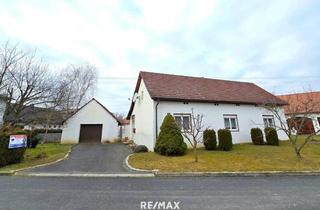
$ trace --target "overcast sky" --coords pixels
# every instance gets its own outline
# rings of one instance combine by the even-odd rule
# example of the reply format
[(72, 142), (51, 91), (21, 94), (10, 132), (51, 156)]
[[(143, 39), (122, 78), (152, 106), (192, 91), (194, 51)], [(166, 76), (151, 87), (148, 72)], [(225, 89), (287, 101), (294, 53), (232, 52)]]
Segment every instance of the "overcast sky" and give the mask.
[(12, 42), (19, 42), (21, 46), (27, 49), (37, 48), (38, 56), (51, 65), (52, 70), (71, 63), (93, 63), (99, 70), (99, 80), (95, 97), (112, 111), (127, 113), (129, 106), (128, 98), (132, 96), (137, 76), (140, 70), (217, 78), (253, 82), (273, 93), (282, 93), (299, 92), (307, 89), (320, 90), (320, 1), (303, 0), (247, 1), (232, 0), (210, 1), (197, 0), (193, 1), (163, 0), (159, 1), (143, 0), (130, 1), (104, 0), (64, 0), (27, 0), (0, 0), (0, 42), (4, 43), (8, 39)]

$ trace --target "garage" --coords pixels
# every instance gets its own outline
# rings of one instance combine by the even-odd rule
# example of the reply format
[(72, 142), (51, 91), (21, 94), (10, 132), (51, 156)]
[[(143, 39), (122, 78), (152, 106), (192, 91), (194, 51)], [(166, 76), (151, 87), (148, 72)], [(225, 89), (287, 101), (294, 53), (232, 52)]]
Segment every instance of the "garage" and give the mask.
[(64, 121), (63, 126), (62, 132), (61, 143), (66, 144), (89, 143), (103, 143), (108, 141), (112, 141), (119, 138), (120, 134), (119, 125), (121, 125), (120, 121), (103, 105), (94, 98), (79, 109), (72, 115)]
[(97, 143), (101, 142), (102, 130), (102, 124), (81, 124), (80, 131), (79, 143)]

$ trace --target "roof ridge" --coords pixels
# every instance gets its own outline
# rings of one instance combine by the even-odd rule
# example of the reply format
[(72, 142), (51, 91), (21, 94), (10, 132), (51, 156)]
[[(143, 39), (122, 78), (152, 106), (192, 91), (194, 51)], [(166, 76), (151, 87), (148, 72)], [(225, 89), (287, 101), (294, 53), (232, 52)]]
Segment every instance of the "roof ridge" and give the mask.
[(309, 92), (302, 92), (294, 93), (282, 94), (276, 95), (279, 96), (287, 96), (294, 95), (303, 94), (318, 93), (320, 94), (320, 91), (313, 91)]
[(170, 76), (175, 76), (188, 78), (195, 79), (203, 79), (219, 81), (229, 82), (233, 82), (249, 84), (254, 84), (255, 86), (255, 83), (251, 82), (239, 81), (233, 80), (219, 79), (206, 77), (194, 76), (181, 75), (177, 74), (167, 73), (162, 73), (146, 71), (140, 71), (140, 73), (154, 74)]

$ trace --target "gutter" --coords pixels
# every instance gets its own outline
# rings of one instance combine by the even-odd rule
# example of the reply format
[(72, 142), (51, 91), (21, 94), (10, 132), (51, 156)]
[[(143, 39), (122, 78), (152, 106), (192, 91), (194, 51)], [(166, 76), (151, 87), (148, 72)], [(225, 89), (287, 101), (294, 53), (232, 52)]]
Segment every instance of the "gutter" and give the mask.
[(155, 109), (155, 120), (156, 122), (155, 121), (156, 131), (156, 139), (158, 136), (158, 106), (160, 102), (161, 101), (157, 100), (157, 103), (155, 107), (156, 111)]

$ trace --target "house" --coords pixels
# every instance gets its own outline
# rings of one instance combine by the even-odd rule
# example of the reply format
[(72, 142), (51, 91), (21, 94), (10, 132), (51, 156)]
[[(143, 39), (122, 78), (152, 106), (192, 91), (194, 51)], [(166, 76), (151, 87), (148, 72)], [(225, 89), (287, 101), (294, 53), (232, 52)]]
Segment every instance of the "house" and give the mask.
[(64, 121), (62, 135), (61, 139), (61, 143), (65, 144), (68, 143), (74, 144), (79, 143), (99, 143), (113, 140), (114, 139), (119, 138), (119, 127), (121, 123), (108, 109), (95, 99), (94, 98), (84, 105), (76, 112)]
[(129, 139), (130, 135), (130, 120), (125, 119), (121, 119), (120, 122), (121, 122), (120, 131), (120, 138), (123, 139)]
[(316, 92), (311, 92), (281, 95), (277, 96), (288, 103), (288, 105), (284, 107), (285, 117), (289, 120), (291, 119), (297, 121), (301, 120), (301, 118), (305, 118), (303, 119), (304, 124), (299, 131), (299, 134), (308, 134), (316, 132), (319, 132), (320, 128), (320, 91)]
[[(271, 103), (281, 107), (287, 103), (256, 85), (252, 83), (212, 79), (199, 77), (194, 77), (145, 72), (140, 72), (136, 85), (131, 105), (126, 119), (130, 119), (131, 133), (130, 137), (136, 144), (145, 145), (152, 151), (154, 147), (163, 120), (167, 113), (172, 114), (180, 126), (182, 130), (190, 128), (191, 110), (193, 109), (195, 114), (204, 114), (203, 122), (205, 127), (209, 127), (217, 130), (223, 128), (230, 129), (234, 143), (251, 142), (250, 129), (254, 127), (264, 128), (266, 126), (272, 126), (279, 125), (279, 123), (270, 111), (266, 110), (262, 105)], [(285, 139), (285, 135), (282, 131), (278, 133), (280, 139)]]
[(42, 107), (38, 107), (33, 105), (30, 105), (25, 107), (19, 115), (19, 117), (17, 120), (13, 113), (9, 113), (8, 117), (8, 121), (12, 123), (13, 122), (17, 125), (21, 126), (22, 128), (26, 130), (41, 129), (62, 129), (62, 123), (64, 119), (67, 115), (64, 112)]

